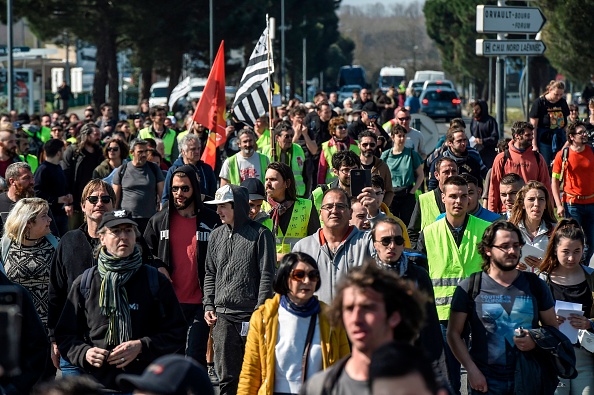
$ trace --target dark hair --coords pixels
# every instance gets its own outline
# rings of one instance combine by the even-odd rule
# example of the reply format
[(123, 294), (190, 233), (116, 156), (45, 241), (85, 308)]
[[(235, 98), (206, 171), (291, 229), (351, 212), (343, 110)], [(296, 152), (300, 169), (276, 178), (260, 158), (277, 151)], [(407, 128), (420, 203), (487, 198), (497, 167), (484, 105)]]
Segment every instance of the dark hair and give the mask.
[(574, 241), (580, 241), (583, 249), (585, 242), (585, 234), (578, 221), (572, 218), (564, 218), (559, 221), (555, 227), (549, 239), (549, 242), (543, 259), (539, 268), (541, 272), (545, 272), (549, 274), (560, 264), (556, 250), (562, 237)]
[(55, 157), (58, 153), (60, 150), (64, 148), (64, 141), (57, 139), (52, 138), (45, 143), (43, 147), (43, 151), (45, 152), (47, 158), (48, 157)]
[(525, 183), (524, 179), (519, 175), (516, 173), (506, 173), (502, 178), (500, 182), (500, 185), (512, 185), (516, 183), (522, 183), (523, 186)]
[(531, 123), (523, 121), (515, 121), (512, 125), (511, 132), (512, 130), (512, 137), (523, 134), (525, 129), (529, 129), (532, 131), (534, 130), (534, 126)]
[(579, 107), (575, 104), (569, 104), (569, 106), (568, 106), (570, 111), (579, 111)]
[(102, 111), (107, 107), (112, 107), (111, 104), (107, 103), (104, 103), (100, 105), (100, 110)]
[(295, 179), (294, 174), (291, 168), (287, 164), (279, 162), (272, 162), (267, 166), (267, 170), (270, 169), (277, 171), (283, 179), (287, 184), (287, 188), (285, 192), (287, 200), (295, 201), (297, 200)]
[(392, 225), (396, 226), (401, 229), (403, 236), (405, 231), (402, 227), (400, 223), (395, 220), (394, 218), (388, 217), (386, 216), (376, 221), (374, 225), (371, 230), (371, 232), (372, 240), (375, 241), (375, 231), (377, 226), (383, 223)]
[(453, 142), (454, 140), (454, 134), (459, 133), (466, 133), (464, 128), (453, 126), (448, 129), (446, 133), (446, 142)]
[(361, 163), (359, 155), (349, 150), (341, 151), (335, 153), (332, 157), (332, 167), (338, 171), (342, 166), (346, 166), (351, 167), (355, 166), (360, 169)]
[(165, 111), (163, 112), (167, 113), (167, 108), (163, 106), (154, 106), (150, 108), (149, 112), (149, 116), (152, 117), (156, 116), (158, 111)]
[(406, 135), (408, 132), (403, 126), (399, 124), (396, 124), (392, 127), (390, 135), (392, 136), (392, 137), (398, 133)]
[(371, 180), (372, 187), (374, 187), (381, 188), (383, 191), (385, 188), (385, 182), (381, 175), (377, 174), (373, 174)]
[(436, 393), (439, 387), (437, 383), (430, 359), (427, 356), (424, 350), (407, 343), (394, 341), (381, 346), (373, 352), (369, 367), (369, 386), (371, 390), (375, 380), (383, 378), (392, 378), (401, 377), (417, 373), (421, 376), (428, 390), (432, 393)]
[(378, 139), (378, 136), (374, 133), (369, 130), (364, 130), (358, 134), (358, 141), (360, 142), (362, 138), (367, 137), (372, 138), (376, 143)]
[(442, 192), (446, 193), (445, 192), (445, 190), (447, 185), (464, 186), (468, 186), (468, 183), (463, 177), (456, 175), (447, 178), (444, 182), (442, 188)]
[(464, 120), (461, 118), (453, 118), (450, 122), (449, 126), (450, 128), (455, 127), (459, 127), (463, 129), (467, 128), (466, 127), (466, 124)]
[(496, 148), (498, 152), (504, 152), (508, 147), (508, 143), (512, 140), (509, 138), (506, 138), (498, 140)]
[(487, 227), (483, 234), (482, 240), (477, 244), (478, 251), (482, 258), (481, 270), (486, 272), (490, 266), (490, 257), (487, 255), (486, 248), (492, 248), (497, 231), (501, 230), (505, 231), (514, 232), (517, 234), (519, 243), (523, 246), (525, 243), (521, 232), (517, 226), (510, 222), (502, 219), (496, 221)]
[(103, 153), (105, 158), (108, 158), (107, 152), (107, 148), (109, 147), (111, 143), (116, 142), (119, 148), (120, 158), (122, 161), (126, 159), (129, 155), (129, 148), (127, 144), (123, 141), (118, 139), (113, 139), (107, 143), (106, 143), (103, 149)]
[(368, 262), (360, 266), (354, 267), (343, 277), (337, 286), (336, 291), (329, 314), (330, 321), (335, 326), (342, 325), (343, 296), (345, 289), (352, 287), (361, 289), (370, 288), (382, 295), (385, 305), (386, 317), (390, 317), (395, 312), (399, 312), (401, 321), (393, 330), (393, 339), (408, 342), (415, 341), (425, 321), (425, 305), (427, 298), (424, 294), (417, 290), (413, 282), (403, 279), (391, 271), (385, 270), (377, 266), (376, 262)]
[(463, 178), (466, 182), (468, 184), (473, 184), (478, 187), (481, 187), (481, 185), (479, 185), (477, 178), (468, 173), (464, 173), (459, 176), (459, 177)]
[(541, 221), (544, 221), (549, 226), (556, 223), (557, 221), (551, 200), (551, 197), (548, 190), (545, 185), (537, 181), (531, 181), (522, 187), (518, 192), (516, 196), (516, 200), (512, 209), (509, 221), (517, 225), (521, 222), (525, 221), (526, 215), (526, 211), (524, 207), (524, 200), (526, 195), (529, 191), (534, 189), (542, 191), (545, 196), (545, 207)]
[(456, 162), (453, 158), (449, 157), (441, 156), (443, 157), (438, 158), (435, 163), (435, 168), (434, 166), (435, 171), (439, 173), (441, 165), (444, 162), (449, 162), (454, 164), (456, 169), (458, 169), (458, 166)]
[(317, 104), (316, 108), (319, 112), (321, 110), (323, 106), (330, 106), (329, 102), (326, 100), (322, 100)]
[[(311, 266), (316, 270), (319, 270), (317, 262), (308, 254), (301, 252), (292, 252), (283, 256), (279, 264), (273, 283), (273, 291), (281, 295), (286, 295), (289, 293), (288, 282), (291, 272), (298, 262), (303, 262)], [(321, 287), (321, 280), (316, 283), (315, 292)]]
[(31, 395), (98, 395), (102, 394), (101, 385), (89, 376), (65, 376), (58, 379), (40, 383), (31, 390)]
[(282, 121), (278, 123), (278, 124), (273, 130), (273, 136), (276, 137), (280, 136), (281, 133), (286, 131), (289, 132), (289, 131), (293, 132), (293, 129), (291, 123), (287, 121)]
[(322, 202), (327, 194), (332, 193), (339, 193), (341, 194), (345, 197), (347, 206), (350, 208), (351, 206), (351, 199), (348, 195), (346, 191), (341, 188), (337, 187), (333, 187), (335, 188), (330, 188), (325, 191), (324, 192), (322, 196)]
[(576, 135), (577, 133), (577, 128), (580, 127), (584, 127), (586, 130), (586, 125), (583, 121), (577, 120), (578, 121), (571, 122), (566, 128), (566, 138), (569, 143), (570, 141), (570, 136)]
[(295, 107), (290, 110), (290, 117), (294, 117), (298, 115), (304, 116), (305, 118), (306, 113), (305, 109), (303, 107), (299, 106)]

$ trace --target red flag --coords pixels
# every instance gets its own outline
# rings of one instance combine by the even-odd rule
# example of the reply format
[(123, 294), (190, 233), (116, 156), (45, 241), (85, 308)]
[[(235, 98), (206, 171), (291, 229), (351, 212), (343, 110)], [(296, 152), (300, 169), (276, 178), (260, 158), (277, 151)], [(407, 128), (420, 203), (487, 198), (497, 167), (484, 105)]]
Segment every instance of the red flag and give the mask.
[(210, 73), (199, 102), (193, 116), (193, 121), (203, 125), (210, 131), (208, 140), (201, 159), (208, 164), (214, 169), (216, 158), (216, 148), (225, 143), (226, 139), (226, 123), (224, 117), (226, 109), (225, 94), (225, 72), (224, 49), (224, 41), (222, 41), (219, 48)]

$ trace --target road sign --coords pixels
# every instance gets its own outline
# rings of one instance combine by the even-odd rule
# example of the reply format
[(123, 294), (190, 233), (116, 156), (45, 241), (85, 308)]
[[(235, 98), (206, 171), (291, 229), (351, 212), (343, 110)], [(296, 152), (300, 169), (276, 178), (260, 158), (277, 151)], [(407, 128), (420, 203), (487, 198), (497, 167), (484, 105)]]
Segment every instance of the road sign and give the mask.
[[(24, 47), (13, 47), (13, 53), (29, 52), (30, 51), (30, 47), (26, 47), (22, 46)], [(8, 51), (6, 46), (0, 46), (0, 56), (4, 56), (7, 55)]]
[(539, 8), (531, 7), (517, 7), (477, 5), (476, 20), (476, 31), (479, 33), (519, 33), (534, 34), (539, 32), (543, 26), (546, 20)]
[(536, 56), (541, 55), (545, 52), (546, 48), (545, 44), (541, 41), (537, 40), (492, 40), (476, 39), (476, 55), (483, 56)]

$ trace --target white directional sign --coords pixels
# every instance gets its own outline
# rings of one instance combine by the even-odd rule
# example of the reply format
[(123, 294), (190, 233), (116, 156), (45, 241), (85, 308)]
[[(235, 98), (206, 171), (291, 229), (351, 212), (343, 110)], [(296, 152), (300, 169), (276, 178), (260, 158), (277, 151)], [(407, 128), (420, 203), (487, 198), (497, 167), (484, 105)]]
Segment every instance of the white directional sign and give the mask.
[(537, 33), (541, 30), (546, 20), (540, 9), (532, 7), (517, 7), (477, 5), (476, 22), (476, 31), (479, 33)]
[(483, 56), (534, 56), (541, 55), (545, 52), (546, 47), (542, 41), (536, 40), (492, 40), (476, 39), (476, 55)]

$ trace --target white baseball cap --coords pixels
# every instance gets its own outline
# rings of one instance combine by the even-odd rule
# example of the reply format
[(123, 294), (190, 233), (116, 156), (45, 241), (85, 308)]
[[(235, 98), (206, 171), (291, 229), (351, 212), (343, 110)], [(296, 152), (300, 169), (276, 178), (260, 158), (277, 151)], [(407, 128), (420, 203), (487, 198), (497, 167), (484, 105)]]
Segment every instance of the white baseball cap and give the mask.
[(204, 203), (209, 204), (215, 205), (217, 204), (221, 204), (234, 201), (234, 198), (232, 190), (230, 185), (227, 184), (217, 190), (215, 194), (214, 200), (204, 202)]

